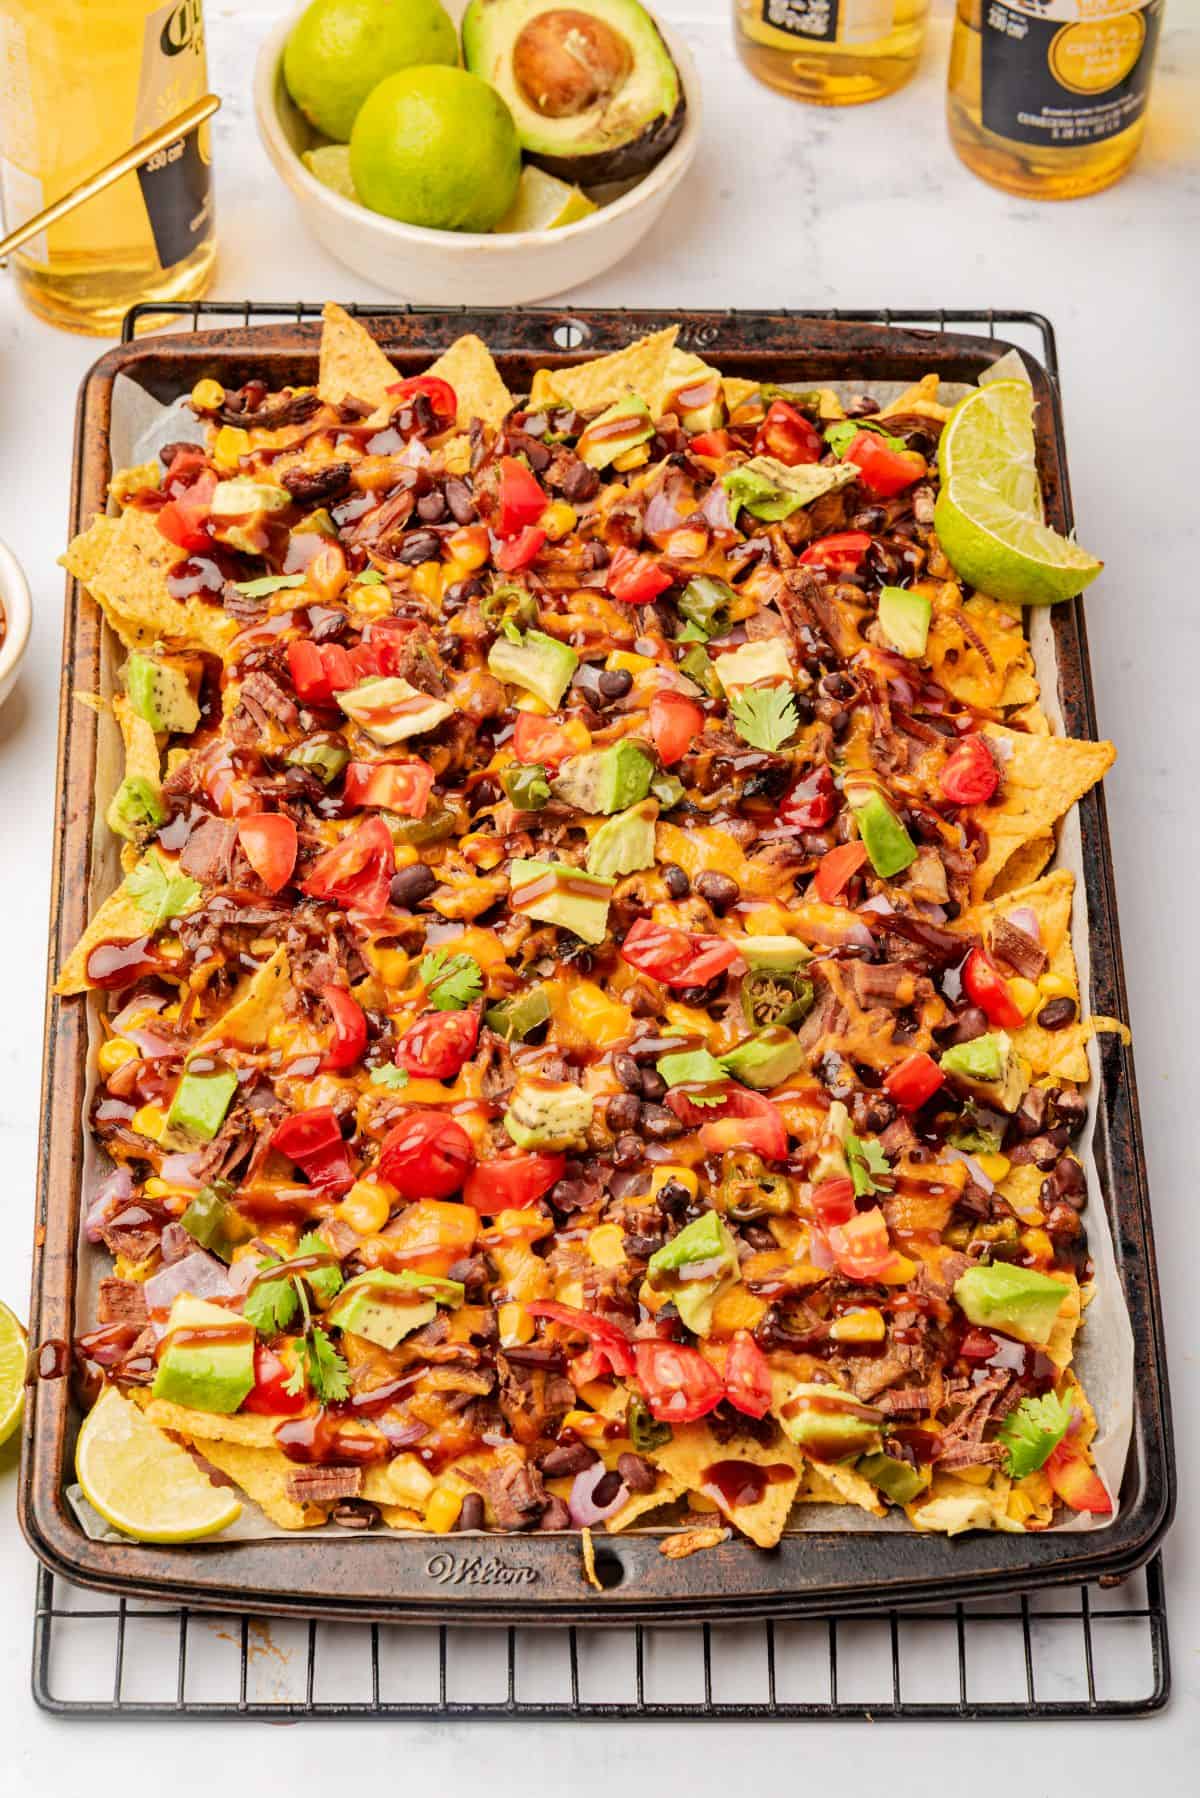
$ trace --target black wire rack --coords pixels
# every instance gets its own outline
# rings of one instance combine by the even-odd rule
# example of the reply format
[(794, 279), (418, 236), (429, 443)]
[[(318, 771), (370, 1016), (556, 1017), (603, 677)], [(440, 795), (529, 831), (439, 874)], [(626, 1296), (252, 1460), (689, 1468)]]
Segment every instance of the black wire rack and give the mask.
[[(43, 1569), (38, 1574), (33, 1653), (33, 1694), (40, 1707), (58, 1716), (274, 1720), (369, 1718), (424, 1720), (681, 1719), (939, 1721), (1137, 1717), (1162, 1709), (1170, 1690), (1169, 1649), (1162, 1563), (1158, 1556), (1120, 1584), (1064, 1588), (1003, 1598), (738, 1625), (529, 1628), (431, 1627), (273, 1619), (111, 1598), (84, 1591)], [(1037, 356), (1054, 384), (1059, 380), (1055, 336), (1049, 320), (1031, 311), (828, 309), (790, 315), (1000, 336)], [(124, 322), (123, 341), (170, 323), (190, 330), (317, 318), (316, 304), (228, 301), (157, 304), (134, 308)], [(445, 318), (457, 310), (352, 303), (347, 310), (383, 317), (424, 311)], [(559, 349), (581, 347), (587, 330), (566, 317), (552, 334)]]

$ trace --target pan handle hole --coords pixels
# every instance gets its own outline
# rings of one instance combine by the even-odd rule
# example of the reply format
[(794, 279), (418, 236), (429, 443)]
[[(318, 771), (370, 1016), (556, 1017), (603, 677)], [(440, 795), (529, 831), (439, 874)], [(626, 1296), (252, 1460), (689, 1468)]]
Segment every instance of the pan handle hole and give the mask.
[(575, 319), (566, 319), (559, 323), (552, 332), (552, 340), (559, 349), (568, 350), (579, 348), (590, 340), (591, 332), (589, 326), (582, 321)]
[(618, 1556), (610, 1550), (601, 1549), (596, 1550), (594, 1564), (596, 1577), (602, 1587), (606, 1590), (614, 1589), (622, 1583), (625, 1573), (624, 1565)]

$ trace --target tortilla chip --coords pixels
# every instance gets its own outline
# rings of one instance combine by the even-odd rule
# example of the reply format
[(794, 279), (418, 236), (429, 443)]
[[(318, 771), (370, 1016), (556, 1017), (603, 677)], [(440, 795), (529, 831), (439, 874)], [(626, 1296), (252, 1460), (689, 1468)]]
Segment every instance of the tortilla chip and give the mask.
[(458, 400), (457, 425), (465, 430), (476, 417), (496, 428), (500, 426), (514, 402), (487, 347), (480, 338), (472, 334), (466, 334), (456, 340), (425, 372), (446, 381), (453, 387)]
[(146, 1407), (147, 1418), (161, 1428), (170, 1430), (198, 1441), (218, 1441), (246, 1448), (267, 1449), (275, 1447), (274, 1431), (280, 1419), (263, 1414), (239, 1413), (228, 1415), (197, 1410), (162, 1399), (151, 1398)]
[(415, 1456), (402, 1454), (387, 1462), (372, 1464), (365, 1469), (361, 1497), (380, 1504), (422, 1511), (435, 1488), (434, 1479)]
[(757, 381), (735, 376), (722, 376), (722, 383), (727, 408), (732, 412), (760, 391), (761, 383)]
[(126, 649), (143, 648), (159, 640), (173, 647), (196, 648), (220, 656), (235, 630), (234, 621), (218, 607), (197, 597), (177, 601), (167, 589), (166, 578), (172, 567), (186, 557), (186, 552), (169, 542), (158, 530), (153, 513), (130, 507), (116, 519), (96, 519), (88, 531), (75, 538), (61, 559), (63, 566), (86, 586)]
[(1023, 1530), (1023, 1525), (1009, 1516), (1008, 1509), (1012, 1480), (996, 1468), (984, 1484), (972, 1481), (959, 1475), (935, 1472), (929, 1489), (904, 1509), (917, 1529), (954, 1535), (967, 1530), (992, 1528), (1012, 1533)]
[(384, 1504), (380, 1506), (380, 1518), (388, 1528), (399, 1531), (418, 1531), (424, 1528), (423, 1519), (415, 1512), (398, 1505)]
[[(1058, 869), (1033, 884), (1006, 893), (1002, 899), (975, 906), (958, 919), (954, 928), (980, 935), (990, 950), (992, 932), (997, 918), (1019, 907), (1032, 911), (1037, 919), (1041, 945), (1048, 958), (1048, 970), (1067, 984), (1067, 995), (1075, 1000), (1077, 1015), (1083, 1011), (1070, 932), (1074, 876), (1066, 869)], [(1012, 1040), (1035, 1074), (1086, 1082), (1090, 1071), (1084, 1047), (1085, 1027), (1079, 1021), (1055, 1032), (1043, 1029), (1036, 1021), (1040, 1004), (1020, 1027), (1010, 1032)]]
[(1019, 612), (978, 594), (965, 602), (957, 582), (925, 580), (915, 588), (931, 598), (932, 614), (926, 652), (935, 680), (963, 703), (985, 710), (1021, 704), (1036, 697), (1038, 687)]
[(892, 401), (878, 414), (879, 418), (917, 414), (943, 423), (950, 417), (950, 409), (938, 403), (939, 378), (936, 373), (930, 372)]
[(581, 1553), (584, 1577), (593, 1588), (602, 1592), (605, 1588), (596, 1573), (595, 1548), (591, 1530), (584, 1526), (581, 1530)]
[(124, 881), (101, 904), (63, 965), (54, 989), (59, 996), (67, 996), (90, 991), (93, 984), (87, 979), (86, 968), (92, 950), (100, 941), (131, 942), (147, 933), (148, 925), (146, 915), (127, 892), (127, 885)]
[(334, 302), (323, 307), (323, 326), (320, 343), (317, 391), (323, 401), (338, 407), (348, 397), (370, 404), (375, 409), (390, 410), (391, 400), (385, 389), (399, 379), (396, 369), (365, 327)]
[(683, 1559), (693, 1554), (715, 1548), (730, 1539), (730, 1529), (722, 1527), (692, 1527), (665, 1537), (659, 1545), (659, 1552), (665, 1559)]
[(639, 340), (623, 349), (573, 367), (537, 370), (531, 392), (531, 403), (540, 406), (556, 400), (586, 412), (606, 408), (625, 396), (630, 388), (646, 402), (653, 416), (658, 417), (669, 388), (669, 365), (679, 327), (674, 325)]
[(983, 733), (996, 748), (1002, 774), (999, 799), (975, 810), (974, 815), (987, 835), (988, 853), (973, 875), (972, 895), (977, 901), (987, 894), (992, 881), (1017, 848), (1045, 832), (1103, 776), (1116, 757), (1114, 744), (1058, 737), (1043, 738), (989, 723)]
[(1033, 838), (1016, 850), (1003, 865), (993, 881), (990, 890), (992, 897), (1006, 895), (1035, 881), (1052, 858), (1056, 847), (1054, 833), (1049, 831)]
[(683, 1495), (683, 1484), (658, 1468), (655, 1489), (648, 1493), (631, 1494), (625, 1504), (607, 1520), (606, 1527), (610, 1533), (619, 1533), (629, 1528), (641, 1517), (647, 1513), (674, 1502)]
[[(785, 1439), (766, 1449), (750, 1436), (720, 1442), (704, 1422), (675, 1426), (672, 1441), (654, 1452), (657, 1465), (684, 1490), (708, 1496), (731, 1522), (760, 1547), (773, 1547), (781, 1537), (804, 1470), (804, 1456)], [(716, 1488), (705, 1487), (706, 1471), (715, 1464), (730, 1461), (748, 1461), (760, 1466), (788, 1466), (789, 1477), (772, 1480), (756, 1504), (731, 1506)]]
[(1049, 1339), (1043, 1351), (1060, 1371), (1065, 1371), (1070, 1365), (1073, 1352), (1073, 1342), (1082, 1318), (1082, 1306), (1079, 1286), (1074, 1277), (1067, 1275), (1063, 1282), (1068, 1288), (1067, 1296), (1054, 1323)]
[(209, 1027), (194, 1045), (199, 1050), (207, 1041), (215, 1039), (234, 1046), (252, 1049), (264, 1047), (270, 1026), (282, 1017), (282, 1001), (289, 987), (290, 970), (287, 949), (281, 945), (252, 977), (241, 985), (233, 1002)]
[(299, 1503), (288, 1494), (288, 1480), (298, 1469), (279, 1448), (252, 1448), (234, 1442), (205, 1439), (198, 1449), (202, 1457), (221, 1472), (229, 1476), (279, 1529), (300, 1530), (319, 1526), (326, 1521), (324, 1509)]
[(1045, 1221), (1040, 1202), (1040, 1190), (1046, 1176), (1033, 1162), (1013, 1166), (998, 1185), (998, 1190), (1013, 1208), (1021, 1222), (1028, 1227), (1037, 1227)]
[(810, 1462), (805, 1471), (796, 1503), (824, 1503), (857, 1506), (877, 1516), (885, 1516), (887, 1509), (876, 1489), (847, 1463), (818, 1463)]
[(448, 474), (464, 475), (470, 473), (472, 454), (470, 439), (465, 433), (460, 433), (443, 444), (441, 452), (444, 468)]

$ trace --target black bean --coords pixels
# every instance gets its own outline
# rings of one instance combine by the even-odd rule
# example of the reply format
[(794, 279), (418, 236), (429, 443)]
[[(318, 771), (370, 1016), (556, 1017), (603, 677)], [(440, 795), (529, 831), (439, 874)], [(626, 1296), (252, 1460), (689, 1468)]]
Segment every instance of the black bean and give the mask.
[(869, 395), (862, 395), (849, 398), (844, 408), (847, 418), (864, 417), (879, 413), (881, 409), (879, 402)]
[(633, 682), (632, 675), (627, 669), (603, 670), (598, 677), (597, 685), (598, 691), (603, 699), (612, 702), (624, 697), (630, 692)]
[(441, 522), (447, 510), (445, 499), (441, 492), (435, 490), (418, 500), (416, 511), (423, 523), (434, 524)]
[(1056, 1121), (1068, 1130), (1069, 1135), (1076, 1135), (1082, 1130), (1087, 1118), (1087, 1102), (1085, 1096), (1075, 1088), (1065, 1087), (1055, 1093), (1053, 1100), (1053, 1109)]
[(463, 1500), (455, 1528), (459, 1531), (479, 1531), (485, 1528), (485, 1508), (482, 1496), (476, 1493), (468, 1493)]
[(671, 1140), (683, 1133), (684, 1126), (671, 1110), (658, 1104), (647, 1103), (642, 1106), (641, 1121), (641, 1128), (645, 1135), (653, 1141), (661, 1142)]
[(388, 897), (392, 905), (402, 909), (410, 909), (429, 896), (435, 889), (438, 883), (435, 875), (423, 864), (415, 863), (393, 874)]
[(474, 501), (469, 488), (464, 480), (457, 476), (450, 476), (445, 481), (444, 488), (447, 504), (456, 523), (463, 525), (471, 523), (477, 515)]
[(1055, 1166), (1062, 1151), (1051, 1135), (1043, 1134), (1029, 1139), (1025, 1146), (1029, 1160), (1041, 1169), (1047, 1171)]
[(1037, 1013), (1036, 1023), (1041, 1027), (1049, 1031), (1054, 1031), (1065, 1027), (1075, 1020), (1077, 1007), (1074, 1000), (1069, 997), (1064, 996), (1052, 998)]
[(1037, 1087), (1030, 1087), (1023, 1096), (1014, 1120), (1016, 1129), (1019, 1136), (1027, 1139), (1036, 1137), (1041, 1133), (1045, 1120), (1047, 1096), (1045, 1090)]
[(718, 914), (725, 912), (740, 897), (740, 888), (737, 882), (729, 876), (718, 872), (706, 870), (699, 875), (696, 881), (696, 890)]
[(1053, 1167), (1047, 1180), (1042, 1183), (1039, 1198), (1044, 1208), (1064, 1200), (1079, 1208), (1086, 1202), (1086, 1178), (1082, 1165), (1071, 1156), (1063, 1155)]
[(653, 1101), (661, 1099), (667, 1090), (667, 1081), (654, 1069), (646, 1069), (640, 1075), (640, 1089), (643, 1098)]
[(566, 470), (559, 482), (560, 489), (567, 499), (575, 503), (582, 503), (593, 497), (599, 489), (599, 474), (581, 459), (576, 459)]
[(585, 1443), (578, 1442), (567, 1444), (559, 1444), (549, 1450), (543, 1457), (540, 1464), (542, 1474), (548, 1478), (573, 1476), (583, 1471), (599, 1459), (595, 1450)]
[(665, 1183), (656, 1196), (655, 1205), (665, 1216), (677, 1220), (687, 1209), (690, 1203), (691, 1196), (687, 1188), (680, 1181), (670, 1180)]
[(617, 1168), (627, 1169), (637, 1166), (643, 1156), (643, 1145), (640, 1137), (632, 1134), (624, 1134), (618, 1137), (613, 1149), (613, 1162)]
[(641, 1093), (641, 1071), (635, 1058), (626, 1052), (622, 1052), (614, 1056), (613, 1066), (615, 1074), (628, 1093)]
[(347, 462), (334, 462), (312, 471), (297, 468), (284, 471), (281, 477), (282, 484), (296, 503), (309, 505), (324, 504), (339, 500), (350, 489), (351, 465)]
[(860, 531), (874, 533), (883, 529), (887, 521), (886, 511), (880, 506), (868, 506), (853, 516), (850, 521), (851, 528)]
[(934, 1034), (942, 1045), (949, 1046), (969, 1042), (989, 1031), (989, 1020), (981, 1008), (969, 1006), (935, 1029)]
[(592, 1491), (592, 1503), (601, 1508), (611, 1503), (617, 1496), (623, 1483), (621, 1473), (616, 1470), (610, 1470), (598, 1482)]
[(662, 864), (661, 872), (667, 892), (670, 897), (677, 900), (686, 897), (690, 890), (690, 883), (687, 875), (681, 867), (673, 863)]
[(626, 1452), (618, 1456), (617, 1470), (624, 1483), (631, 1493), (648, 1493), (654, 1491), (656, 1484), (656, 1471), (652, 1464), (636, 1453)]
[(592, 1201), (595, 1196), (595, 1189), (582, 1179), (564, 1178), (557, 1182), (548, 1195), (551, 1204), (557, 1211), (568, 1214), (586, 1208)]
[(353, 1530), (363, 1530), (373, 1527), (378, 1523), (380, 1515), (378, 1507), (370, 1501), (350, 1498), (339, 1501), (330, 1512), (330, 1521), (341, 1527)]
[(394, 559), (404, 565), (418, 565), (440, 557), (441, 539), (432, 531), (421, 530), (407, 533), (395, 554)]
[(561, 1531), (570, 1528), (571, 1520), (569, 1508), (563, 1498), (551, 1497), (548, 1501), (536, 1526), (538, 1531)]
[(636, 1095), (628, 1090), (610, 1098), (606, 1106), (605, 1119), (608, 1128), (615, 1136), (636, 1130), (641, 1114), (641, 1104)]
[(1073, 1241), (1082, 1233), (1083, 1226), (1077, 1213), (1068, 1202), (1060, 1202), (1052, 1207), (1046, 1218), (1045, 1227), (1052, 1242), (1057, 1244)]

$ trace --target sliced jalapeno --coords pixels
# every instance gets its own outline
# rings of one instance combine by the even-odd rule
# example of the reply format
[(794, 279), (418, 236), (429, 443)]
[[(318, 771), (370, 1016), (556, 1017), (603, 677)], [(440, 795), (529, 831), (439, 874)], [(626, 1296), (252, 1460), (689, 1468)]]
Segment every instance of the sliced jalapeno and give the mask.
[(520, 810), (531, 811), (540, 809), (549, 802), (551, 791), (546, 768), (541, 764), (519, 764), (513, 763), (502, 771), (501, 780), (506, 794), (511, 803)]
[(814, 1002), (814, 989), (811, 981), (796, 973), (753, 968), (742, 979), (740, 994), (743, 1013), (751, 1028), (761, 1028), (770, 1024), (793, 1026), (807, 1014)]
[(645, 1404), (639, 1397), (631, 1395), (628, 1401), (626, 1415), (626, 1425), (627, 1433), (635, 1451), (639, 1453), (651, 1452), (664, 1446), (674, 1438), (670, 1424), (655, 1419)]

